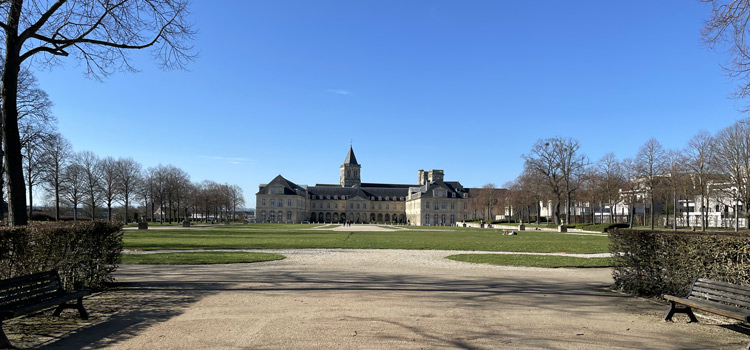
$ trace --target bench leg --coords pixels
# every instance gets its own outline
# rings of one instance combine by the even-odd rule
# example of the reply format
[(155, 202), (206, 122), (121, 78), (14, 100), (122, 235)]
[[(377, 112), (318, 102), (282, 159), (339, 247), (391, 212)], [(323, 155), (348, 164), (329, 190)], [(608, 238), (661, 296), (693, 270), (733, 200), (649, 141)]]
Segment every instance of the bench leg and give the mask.
[(64, 309), (68, 309), (70, 308), (77, 309), (79, 312), (81, 318), (85, 320), (88, 319), (89, 316), (82, 303), (82, 297), (79, 297), (76, 304), (72, 304), (64, 303), (60, 304), (55, 310), (53, 314), (53, 316), (59, 316)]
[(675, 313), (685, 313), (690, 319), (690, 323), (697, 323), (698, 321), (693, 312), (691, 307), (686, 306), (683, 308), (678, 308), (676, 303), (674, 301), (670, 301), (670, 308), (664, 318), (664, 321), (672, 321), (672, 318)]
[(2, 321), (0, 321), (0, 349), (16, 349), (10, 343), (3, 330), (2, 329)]

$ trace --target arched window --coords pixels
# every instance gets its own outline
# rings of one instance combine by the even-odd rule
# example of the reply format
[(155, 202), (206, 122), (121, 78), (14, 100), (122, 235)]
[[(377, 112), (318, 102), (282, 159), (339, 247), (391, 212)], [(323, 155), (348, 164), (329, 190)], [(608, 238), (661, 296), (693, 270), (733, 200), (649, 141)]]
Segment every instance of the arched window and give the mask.
[(319, 213), (318, 216), (318, 222), (324, 222), (324, 213)]
[(425, 216), (425, 226), (429, 226), (430, 224), (430, 215), (428, 214), (426, 215)]
[(277, 218), (279, 223), (281, 223), (283, 219), (283, 213), (282, 211), (278, 211), (278, 216)]
[(275, 222), (275, 214), (272, 210), (269, 214), (270, 214), (270, 218), (269, 222)]
[(266, 222), (266, 213), (265, 211), (261, 211), (261, 220), (262, 224), (264, 222)]
[(390, 214), (385, 214), (385, 220), (386, 224), (388, 222), (390, 222)]
[(287, 221), (291, 222), (292, 220), (292, 213), (293, 212), (289, 211), (287, 213)]
[(445, 225), (446, 223), (446, 216), (444, 213), (441, 217), (441, 225)]

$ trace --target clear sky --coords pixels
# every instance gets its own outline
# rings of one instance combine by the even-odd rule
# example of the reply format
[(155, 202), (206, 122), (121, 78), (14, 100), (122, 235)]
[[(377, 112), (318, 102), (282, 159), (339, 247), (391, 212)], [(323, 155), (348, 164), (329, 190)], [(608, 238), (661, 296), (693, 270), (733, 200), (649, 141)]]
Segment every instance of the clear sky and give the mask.
[(257, 188), (280, 174), (297, 184), (338, 183), (340, 166), (352, 141), (364, 182), (416, 183), (418, 169), (444, 169), (447, 180), (458, 180), (466, 187), (478, 187), (490, 182), (500, 185), (515, 178), (523, 168), (522, 157), (537, 139), (558, 136), (576, 138), (591, 161), (613, 151), (618, 158), (632, 157), (646, 140), (654, 136), (667, 148), (682, 148), (700, 129), (714, 133), (742, 117), (738, 103), (726, 98), (735, 88), (719, 65), (728, 61), (726, 52), (709, 50), (700, 42), (700, 30), (711, 9), (697, 0), (649, 1), (332, 1), (193, 1), (191, 18), (199, 32), (193, 45), (200, 56), (186, 71), (160, 71), (146, 50), (132, 55), (139, 73), (118, 73), (100, 82), (86, 78), (81, 64), (69, 58), (63, 66), (35, 73), (53, 101), (60, 130), (78, 150), (91, 150), (100, 156), (133, 157), (146, 167), (170, 163), (187, 171), (195, 182), (207, 179), (241, 185), (249, 208), (254, 207)]

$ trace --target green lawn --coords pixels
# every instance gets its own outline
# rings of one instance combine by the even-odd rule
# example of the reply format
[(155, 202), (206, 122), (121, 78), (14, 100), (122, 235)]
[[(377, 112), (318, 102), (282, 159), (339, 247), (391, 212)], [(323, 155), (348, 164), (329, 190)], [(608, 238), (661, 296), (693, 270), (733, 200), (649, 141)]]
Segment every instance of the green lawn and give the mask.
[(132, 230), (124, 231), (124, 248), (144, 250), (165, 249), (245, 249), (322, 248), (399, 249), (479, 250), (496, 251), (593, 253), (608, 252), (608, 236), (597, 236), (568, 235), (549, 232), (522, 231), (516, 236), (503, 235), (499, 230), (464, 228), (443, 228), (437, 229), (399, 230), (391, 232), (354, 232), (323, 230), (303, 230), (317, 225), (258, 224), (238, 225), (162, 230)]
[(583, 258), (563, 256), (529, 255), (527, 254), (460, 254), (446, 257), (452, 260), (465, 262), (501, 265), (540, 267), (607, 267), (612, 266), (612, 262), (610, 258)]
[(122, 254), (122, 264), (215, 264), (246, 263), (268, 261), (284, 259), (286, 257), (280, 254), (264, 253), (236, 252), (191, 252), (187, 253), (165, 253), (143, 254)]

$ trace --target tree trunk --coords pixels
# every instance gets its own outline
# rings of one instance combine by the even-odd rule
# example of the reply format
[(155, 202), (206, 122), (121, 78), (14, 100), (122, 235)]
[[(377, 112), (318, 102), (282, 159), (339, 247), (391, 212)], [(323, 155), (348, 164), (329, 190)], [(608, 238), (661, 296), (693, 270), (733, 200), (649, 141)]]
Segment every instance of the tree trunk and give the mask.
[(55, 194), (55, 209), (56, 221), (60, 221), (60, 205), (59, 184), (59, 180), (55, 180), (54, 188)]
[(31, 219), (33, 218), (33, 192), (32, 190), (33, 186), (31, 186), (31, 181), (29, 181), (28, 192), (29, 195), (28, 218)]
[(128, 197), (128, 192), (126, 189), (125, 194), (125, 218), (124, 223), (127, 224), (129, 220), (128, 211), (128, 202), (129, 204)]
[(0, 92), (0, 96), (2, 100), (2, 135), (5, 148), (5, 171), (8, 190), (9, 214), (9, 226), (22, 226), (28, 223), (26, 212), (25, 188), (22, 162), (20, 136), (18, 126), (18, 111), (17, 107), (18, 79), (20, 68), (20, 51), (21, 47), (18, 35), (18, 26), (23, 2), (19, 0), (13, 0), (10, 4), (5, 32), (6, 36), (5, 61)]
[(112, 222), (112, 219), (111, 202), (108, 202), (107, 205), (108, 217), (108, 221), (111, 222)]

